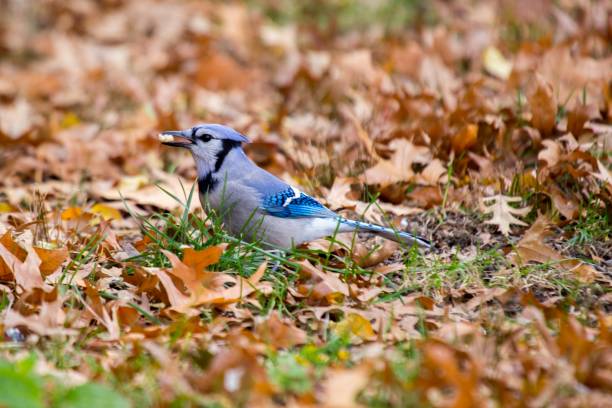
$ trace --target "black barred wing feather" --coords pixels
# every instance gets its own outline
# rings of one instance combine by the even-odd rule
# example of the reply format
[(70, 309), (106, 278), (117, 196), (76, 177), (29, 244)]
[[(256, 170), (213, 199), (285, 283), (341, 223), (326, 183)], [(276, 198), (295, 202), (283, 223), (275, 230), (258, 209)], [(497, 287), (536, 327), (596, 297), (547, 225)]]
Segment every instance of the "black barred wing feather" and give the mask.
[(288, 218), (319, 217), (333, 217), (337, 216), (334, 212), (330, 210), (313, 198), (293, 187), (287, 189), (264, 197), (261, 208), (269, 214), (277, 217)]

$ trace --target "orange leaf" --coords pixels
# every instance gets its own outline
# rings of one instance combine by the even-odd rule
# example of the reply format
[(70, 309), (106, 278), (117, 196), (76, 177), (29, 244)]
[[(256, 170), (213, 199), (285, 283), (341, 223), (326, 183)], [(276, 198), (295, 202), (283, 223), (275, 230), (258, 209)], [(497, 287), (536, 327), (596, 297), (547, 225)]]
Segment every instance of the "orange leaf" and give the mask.
[(475, 144), (477, 140), (478, 130), (478, 124), (468, 124), (464, 126), (452, 137), (451, 142), (454, 152), (461, 152), (471, 147)]
[(218, 304), (232, 303), (246, 297), (257, 290), (257, 285), (263, 276), (267, 266), (267, 262), (263, 262), (258, 268), (257, 270), (250, 278), (246, 279), (239, 277), (237, 282), (234, 286), (217, 293), (212, 292), (207, 295), (201, 296), (196, 300), (196, 305), (207, 303)]
[(66, 209), (61, 213), (61, 219), (64, 220), (68, 220), (77, 219), (81, 217), (84, 213), (84, 211), (79, 207), (70, 207)]
[(197, 272), (201, 272), (207, 267), (218, 262), (225, 248), (224, 244), (216, 246), (210, 247), (200, 250), (195, 250), (192, 248), (185, 248), (183, 252), (183, 263), (192, 268)]
[(33, 248), (37, 254), (41, 261), (40, 270), (43, 276), (49, 275), (56, 271), (63, 263), (68, 257), (68, 252), (66, 248), (60, 249), (52, 249), (54, 250), (38, 247)]
[(306, 343), (307, 337), (305, 332), (297, 327), (291, 321), (283, 321), (277, 312), (272, 312), (266, 320), (262, 323), (257, 325), (256, 331), (260, 337), (273, 346), (277, 348), (286, 348)]
[(0, 243), (0, 256), (4, 261), (13, 275), (17, 284), (23, 288), (27, 292), (37, 288), (47, 291), (51, 290), (50, 286), (44, 283), (40, 271), (40, 264), (41, 262), (34, 250), (29, 250), (24, 261), (22, 262), (3, 245)]
[[(27, 252), (22, 248), (14, 241), (10, 232), (6, 232), (0, 239), (0, 244), (2, 245), (12, 254), (19, 260), (23, 262), (27, 256)], [(4, 277), (12, 274), (12, 271), (2, 257), (0, 257), (0, 277)]]

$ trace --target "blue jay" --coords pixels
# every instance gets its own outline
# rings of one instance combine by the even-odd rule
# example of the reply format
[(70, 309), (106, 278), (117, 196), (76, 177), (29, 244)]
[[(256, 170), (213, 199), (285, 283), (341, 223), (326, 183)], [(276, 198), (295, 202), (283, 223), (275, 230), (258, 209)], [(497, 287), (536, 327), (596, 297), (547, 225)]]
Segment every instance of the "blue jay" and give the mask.
[(189, 129), (178, 131), (165, 131), (158, 136), (164, 145), (185, 148), (190, 151), (196, 163), (200, 200), (204, 208), (211, 208), (221, 215), (225, 228), (233, 235), (249, 240), (259, 239), (274, 246), (286, 248), (319, 238), (329, 236), (339, 232), (348, 232), (357, 230), (368, 231), (398, 242), (429, 248), (430, 244), (427, 240), (411, 234), (372, 224), (343, 218), (311, 197), (259, 167), (248, 158), (242, 148), (242, 143), (250, 142), (246, 137), (233, 129), (219, 124), (202, 124)]

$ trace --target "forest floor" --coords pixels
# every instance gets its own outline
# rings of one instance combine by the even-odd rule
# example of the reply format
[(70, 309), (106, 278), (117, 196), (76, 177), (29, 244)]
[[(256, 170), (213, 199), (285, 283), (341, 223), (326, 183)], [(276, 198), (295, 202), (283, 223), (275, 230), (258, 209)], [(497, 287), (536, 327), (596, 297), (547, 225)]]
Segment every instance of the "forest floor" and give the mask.
[[(270, 0), (238, 2), (151, 0), (60, 1), (30, 2), (4, 0), (0, 20), (0, 407), (320, 406), (337, 407), (612, 406), (612, 37), (610, 5), (605, 1), (444, 1), (311, 1)], [(429, 250), (406, 247), (364, 233), (340, 235), (288, 250), (274, 250), (229, 236), (215, 215), (202, 212), (194, 188), (195, 168), (187, 152), (162, 146), (156, 137), (160, 131), (187, 128), (202, 122), (225, 123), (251, 138), (246, 153), (258, 164), (344, 215), (417, 233), (434, 242)]]

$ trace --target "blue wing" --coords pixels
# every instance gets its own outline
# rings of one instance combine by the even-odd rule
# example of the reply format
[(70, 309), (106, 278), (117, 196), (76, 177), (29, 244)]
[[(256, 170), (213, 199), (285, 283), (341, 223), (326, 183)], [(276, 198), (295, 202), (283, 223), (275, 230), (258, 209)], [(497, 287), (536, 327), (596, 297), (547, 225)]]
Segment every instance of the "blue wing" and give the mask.
[(313, 198), (295, 188), (289, 187), (288, 189), (272, 194), (265, 196), (262, 202), (261, 208), (270, 215), (283, 218), (321, 217), (336, 217), (335, 213), (324, 206)]

